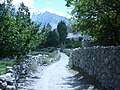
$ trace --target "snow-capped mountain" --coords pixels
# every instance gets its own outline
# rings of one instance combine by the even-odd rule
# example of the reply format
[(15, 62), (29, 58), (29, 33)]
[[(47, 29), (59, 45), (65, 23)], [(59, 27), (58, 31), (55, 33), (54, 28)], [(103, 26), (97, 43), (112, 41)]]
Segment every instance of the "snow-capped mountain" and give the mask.
[(50, 24), (54, 30), (56, 28), (58, 24), (61, 20), (65, 22), (67, 26), (68, 24), (68, 19), (66, 17), (57, 15), (53, 13), (51, 13), (47, 11), (45, 12), (33, 13), (31, 18), (33, 18), (31, 19), (37, 23), (42, 23), (42, 28), (45, 24), (49, 23), (50, 23)]

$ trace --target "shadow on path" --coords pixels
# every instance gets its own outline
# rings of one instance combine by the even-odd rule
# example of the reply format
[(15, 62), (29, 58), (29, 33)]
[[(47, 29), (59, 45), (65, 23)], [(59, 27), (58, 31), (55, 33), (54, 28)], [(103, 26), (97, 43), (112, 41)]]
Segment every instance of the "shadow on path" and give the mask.
[(92, 77), (90, 76), (88, 76), (88, 74), (82, 71), (78, 71), (80, 72), (72, 77), (62, 78), (67, 82), (63, 84), (68, 85), (70, 85), (72, 89), (73, 87), (74, 89), (75, 90), (108, 90), (106, 88), (101, 85), (101, 83), (100, 83)]

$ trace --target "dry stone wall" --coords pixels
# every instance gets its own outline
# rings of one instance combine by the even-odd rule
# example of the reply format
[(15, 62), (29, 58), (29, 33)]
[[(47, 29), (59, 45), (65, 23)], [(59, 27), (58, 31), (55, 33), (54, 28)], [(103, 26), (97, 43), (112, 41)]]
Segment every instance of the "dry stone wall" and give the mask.
[(32, 63), (36, 61), (38, 65), (42, 65), (44, 61), (45, 55), (42, 55), (40, 54), (36, 56), (28, 55), (26, 59), (25, 57), (25, 61), (24, 59), (19, 65), (15, 65), (12, 67), (7, 67), (6, 69), (6, 73), (4, 75), (0, 75), (0, 90), (18, 90), (18, 86), (20, 85), (17, 85), (23, 83), (19, 80), (21, 79), (25, 79), (28, 75), (29, 76), (30, 71), (30, 67)]
[(105, 47), (101, 46), (96, 46), (92, 47), (84, 47), (73, 50), (72, 55), (71, 53), (69, 64), (70, 66), (74, 66), (87, 72), (88, 74), (93, 76), (102, 83), (102, 85), (112, 90), (120, 90), (120, 46), (116, 47), (112, 46)]

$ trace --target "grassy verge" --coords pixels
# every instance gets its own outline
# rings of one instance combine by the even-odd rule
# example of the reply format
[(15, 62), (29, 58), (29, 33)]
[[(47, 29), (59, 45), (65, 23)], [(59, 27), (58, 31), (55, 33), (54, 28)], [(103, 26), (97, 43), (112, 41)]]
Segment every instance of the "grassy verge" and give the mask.
[(58, 52), (56, 51), (52, 51), (54, 52), (48, 53), (50, 54), (46, 57), (44, 62), (46, 63), (44, 64), (48, 64), (48, 65), (54, 62), (55, 61), (59, 60), (60, 58), (60, 56)]
[(4, 74), (5, 73), (6, 67), (11, 66), (15, 63), (12, 61), (0, 61), (0, 75)]
[(44, 55), (44, 54), (48, 55), (49, 53), (50, 52), (42, 51), (34, 51), (30, 53), (32, 54), (30, 55), (37, 55), (41, 54)]
[[(54, 62), (55, 61), (59, 60), (60, 58), (60, 57), (59, 53), (52, 48), (44, 48), (39, 51), (32, 51), (30, 54), (34, 56), (35, 55), (37, 55), (42, 54), (44, 58), (43, 63), (43, 64), (47, 64), (48, 65)], [(38, 64), (37, 61), (33, 61), (31, 65), (30, 66), (30, 72), (33, 72), (34, 73), (37, 69)]]
[(57, 49), (54, 47), (47, 47), (49, 48), (44, 48), (32, 51), (30, 54), (33, 55), (43, 54), (47, 54), (48, 56), (48, 54), (53, 52)]
[(30, 66), (30, 72), (36, 73), (34, 72), (37, 71), (37, 65), (38, 67), (37, 61), (33, 61), (31, 65)]
[(30, 55), (37, 55), (42, 53), (38, 51), (34, 51), (30, 53), (32, 54)]

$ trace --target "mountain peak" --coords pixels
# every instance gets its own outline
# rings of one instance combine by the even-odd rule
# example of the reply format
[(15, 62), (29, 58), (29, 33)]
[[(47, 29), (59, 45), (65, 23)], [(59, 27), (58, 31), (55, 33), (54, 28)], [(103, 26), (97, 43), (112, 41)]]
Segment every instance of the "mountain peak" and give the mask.
[(68, 24), (68, 19), (66, 17), (62, 16), (60, 16), (56, 14), (46, 11), (44, 12), (40, 13), (42, 12), (37, 13), (33, 13), (32, 18), (32, 20), (36, 22), (37, 23), (42, 23), (42, 27), (48, 23), (50, 23), (50, 24), (54, 30), (57, 26), (57, 25), (60, 21), (64, 21), (66, 24), (67, 26)]

